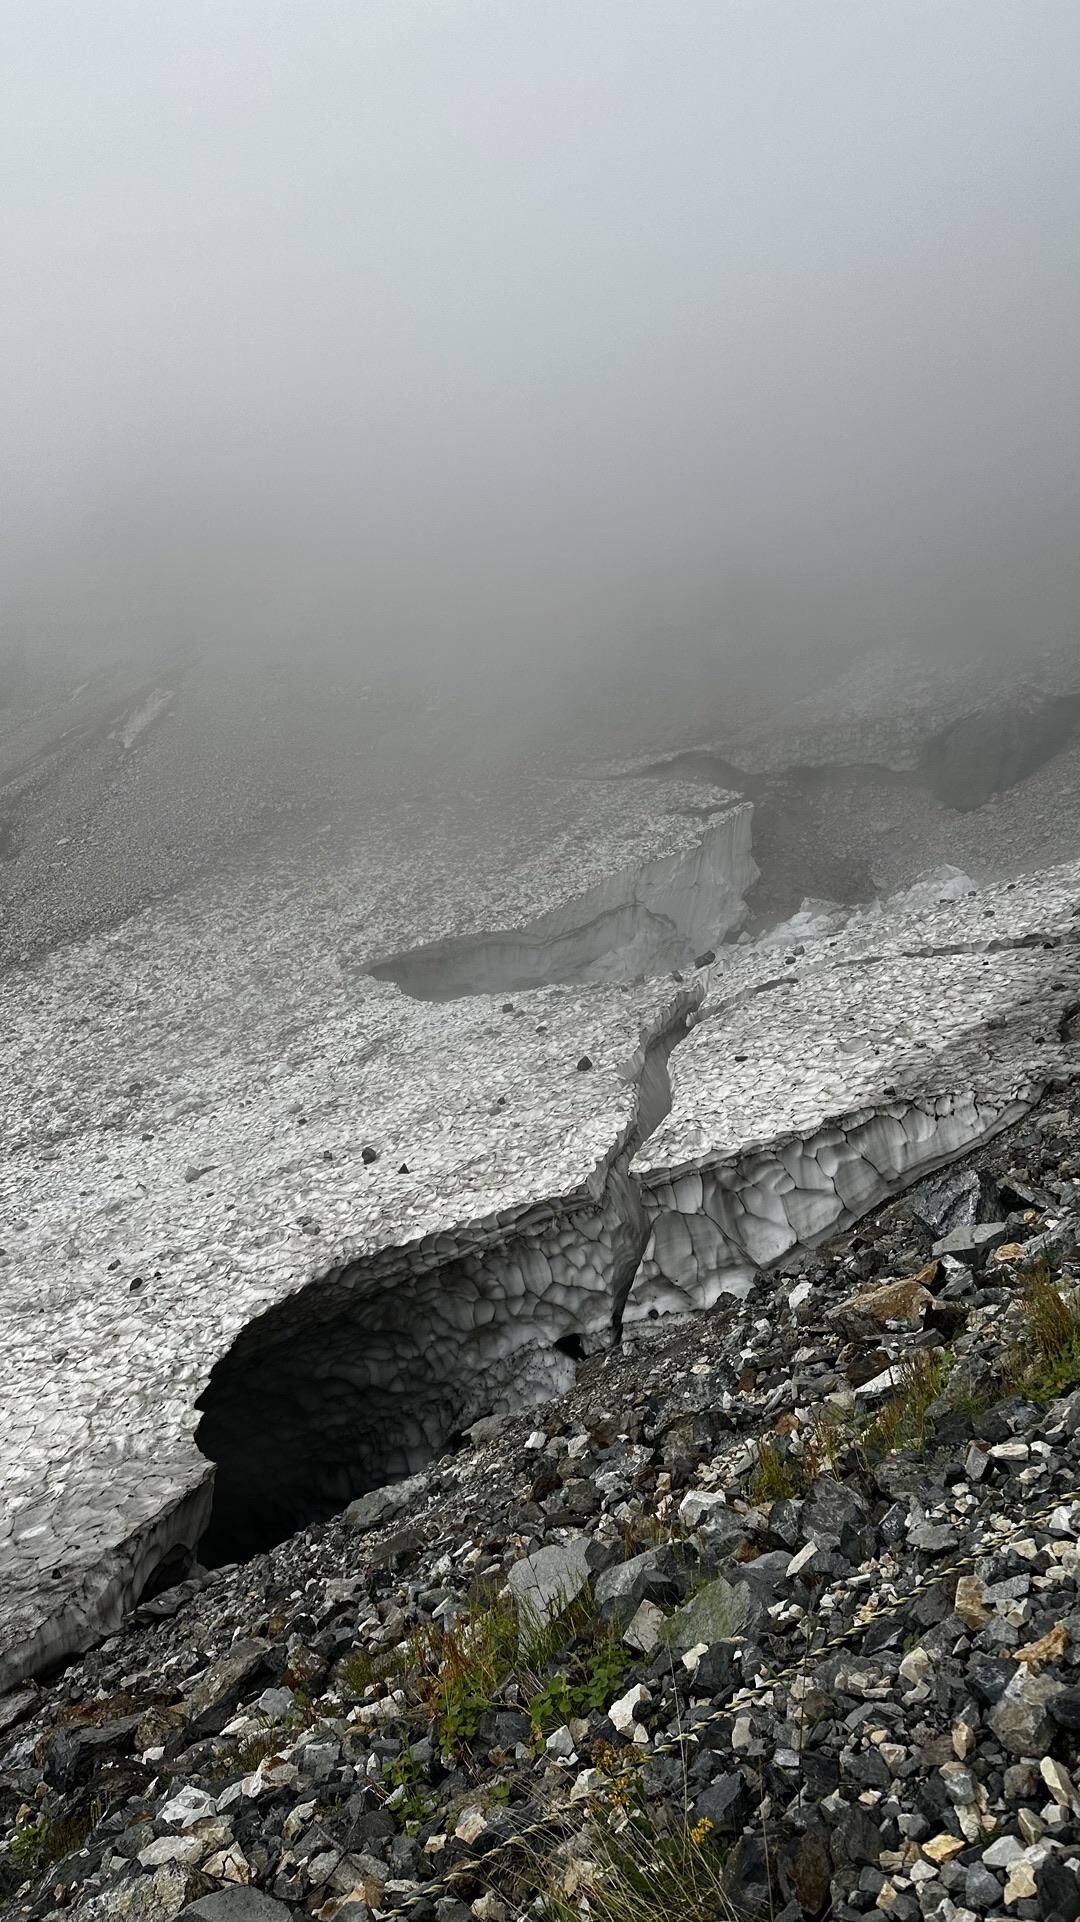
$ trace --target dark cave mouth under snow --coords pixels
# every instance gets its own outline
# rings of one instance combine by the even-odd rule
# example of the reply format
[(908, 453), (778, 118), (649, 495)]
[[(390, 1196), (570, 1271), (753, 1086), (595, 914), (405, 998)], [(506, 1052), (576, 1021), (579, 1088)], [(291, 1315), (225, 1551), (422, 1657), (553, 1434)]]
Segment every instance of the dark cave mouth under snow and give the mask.
[(376, 1293), (351, 1292), (348, 1269), (311, 1284), (290, 1302), (248, 1325), (214, 1368), (203, 1396), (196, 1445), (215, 1465), (213, 1510), (198, 1556), (208, 1566), (249, 1559), (313, 1524), (326, 1521), (368, 1490), (406, 1478), (452, 1447), (472, 1421), (499, 1408), (519, 1408), (564, 1392), (573, 1382), (577, 1362), (598, 1345), (594, 1331), (580, 1327), (571, 1306), (522, 1301), (512, 1288), (501, 1293), (488, 1275), (482, 1287), (467, 1262), (431, 1269), (425, 1277), (385, 1276)]

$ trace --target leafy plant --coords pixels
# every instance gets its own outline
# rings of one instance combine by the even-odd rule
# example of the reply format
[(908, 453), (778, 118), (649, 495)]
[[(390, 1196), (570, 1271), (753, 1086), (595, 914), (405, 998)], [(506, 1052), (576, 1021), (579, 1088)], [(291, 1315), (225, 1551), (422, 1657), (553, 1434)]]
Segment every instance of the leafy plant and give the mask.
[(757, 1461), (751, 1475), (748, 1491), (752, 1500), (764, 1508), (780, 1501), (797, 1498), (809, 1492), (804, 1463), (788, 1452), (782, 1451), (777, 1442), (770, 1437), (756, 1442)]
[(247, 1775), (254, 1773), (262, 1762), (279, 1753), (282, 1746), (282, 1732), (268, 1728), (243, 1739), (232, 1760), (229, 1773)]
[(632, 1659), (616, 1624), (600, 1624), (593, 1622), (586, 1636), (577, 1638), (583, 1643), (568, 1653), (564, 1669), (552, 1676), (530, 1699), (528, 1712), (536, 1733), (541, 1737), (576, 1717), (585, 1717), (604, 1708), (616, 1694)]
[(384, 1764), (383, 1777), (392, 1793), (398, 1790), (403, 1791), (394, 1804), (406, 1833), (415, 1832), (431, 1812), (432, 1800), (425, 1790), (421, 1765), (410, 1750), (404, 1750), (401, 1754)]
[(369, 1687), (381, 1685), (401, 1677), (409, 1664), (409, 1651), (395, 1647), (372, 1650), (358, 1648), (342, 1659), (336, 1672), (339, 1684), (348, 1694), (359, 1700), (363, 1698)]
[(421, 1664), (429, 1672), (426, 1693), (442, 1746), (449, 1749), (475, 1741), (481, 1718), (490, 1707), (493, 1698), (514, 1669), (519, 1642), (517, 1616), (510, 1601), (482, 1595), (474, 1600), (464, 1621), (428, 1634), (426, 1648), (421, 1651)]
[(9, 1846), (10, 1856), (27, 1876), (38, 1875), (46, 1868), (82, 1848), (90, 1834), (93, 1823), (89, 1816), (71, 1819), (56, 1819), (44, 1813), (35, 1820), (25, 1823), (15, 1831)]

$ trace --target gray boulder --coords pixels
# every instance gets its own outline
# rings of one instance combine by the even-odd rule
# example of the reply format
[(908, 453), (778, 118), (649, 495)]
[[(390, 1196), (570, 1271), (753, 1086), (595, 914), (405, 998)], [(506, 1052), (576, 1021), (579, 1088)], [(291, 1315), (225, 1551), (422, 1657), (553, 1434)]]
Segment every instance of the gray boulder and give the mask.
[(690, 1601), (668, 1618), (661, 1633), (661, 1641), (677, 1655), (703, 1644), (707, 1646), (737, 1637), (745, 1628), (750, 1612), (750, 1599), (744, 1586), (735, 1586), (721, 1577), (717, 1577), (700, 1590)]
[(294, 1912), (291, 1908), (267, 1894), (252, 1888), (238, 1886), (209, 1894), (188, 1905), (182, 1912), (177, 1922), (290, 1922)]
[(1005, 1242), (1008, 1237), (1008, 1230), (1002, 1221), (990, 1222), (956, 1229), (934, 1243), (932, 1252), (936, 1260), (950, 1255), (970, 1266), (978, 1268), (984, 1264), (991, 1250)]
[(1004, 1747), (1023, 1757), (1038, 1758), (1046, 1753), (1055, 1734), (1052, 1706), (1057, 1697), (1065, 1693), (1064, 1685), (1050, 1677), (1030, 1673), (1021, 1668), (987, 1715), (988, 1724)]
[(678, 1596), (673, 1554), (669, 1546), (663, 1545), (648, 1550), (626, 1561), (615, 1565), (599, 1576), (594, 1585), (595, 1599), (602, 1619), (616, 1621), (624, 1626), (630, 1622), (643, 1600), (662, 1603)]
[(588, 1539), (583, 1535), (566, 1542), (547, 1546), (516, 1563), (509, 1571), (508, 1580), (517, 1611), (519, 1626), (527, 1634), (553, 1622), (580, 1593), (589, 1580)]
[(995, 1187), (989, 1177), (975, 1169), (938, 1173), (918, 1184), (912, 1195), (911, 1206), (914, 1219), (932, 1239), (939, 1239), (959, 1229), (969, 1228), (994, 1219), (998, 1212), (998, 1200)]

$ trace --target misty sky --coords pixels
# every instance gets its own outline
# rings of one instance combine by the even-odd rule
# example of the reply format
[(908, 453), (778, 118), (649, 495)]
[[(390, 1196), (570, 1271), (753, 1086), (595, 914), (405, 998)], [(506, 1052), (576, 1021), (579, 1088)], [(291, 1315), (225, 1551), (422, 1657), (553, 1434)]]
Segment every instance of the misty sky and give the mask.
[(30, 653), (261, 645), (354, 648), (365, 658), (566, 658), (715, 639), (718, 650), (798, 644), (1041, 646), (1075, 634), (1080, 593), (1080, 115), (1080, 11), (1075, 0), (704, 0), (0, 0), (3, 635)]

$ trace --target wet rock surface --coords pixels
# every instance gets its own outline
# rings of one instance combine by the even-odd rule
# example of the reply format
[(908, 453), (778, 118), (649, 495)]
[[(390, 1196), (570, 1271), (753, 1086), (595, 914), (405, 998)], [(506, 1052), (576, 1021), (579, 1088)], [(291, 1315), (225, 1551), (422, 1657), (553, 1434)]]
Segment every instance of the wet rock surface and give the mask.
[(995, 1206), (1010, 1235), (978, 1266), (931, 1251), (940, 1191), (931, 1183), (871, 1214), (839, 1239), (763, 1274), (752, 1297), (587, 1361), (568, 1396), (490, 1424), (415, 1479), (404, 1507), (371, 1501), (237, 1568), (204, 1572), (139, 1608), (118, 1633), (48, 1681), (0, 1701), (0, 1875), (13, 1916), (172, 1917), (404, 1916), (443, 1922), (535, 1915), (546, 1891), (579, 1903), (607, 1835), (694, 1830), (740, 1917), (771, 1887), (772, 1913), (788, 1917), (1074, 1918), (1080, 1910), (1080, 1353), (1072, 1294), (1080, 1249), (1080, 1091), (1058, 1090), (957, 1171)]

